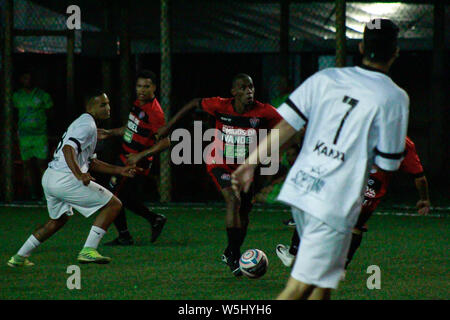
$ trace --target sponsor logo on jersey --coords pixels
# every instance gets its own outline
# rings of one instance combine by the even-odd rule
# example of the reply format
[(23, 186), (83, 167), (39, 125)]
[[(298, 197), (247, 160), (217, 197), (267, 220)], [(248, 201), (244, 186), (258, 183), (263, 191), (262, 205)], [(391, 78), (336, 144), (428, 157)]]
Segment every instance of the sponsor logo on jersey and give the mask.
[(223, 125), (222, 130), (223, 133), (225, 134), (238, 135), (251, 136), (256, 135), (256, 130), (254, 129), (248, 129), (236, 128), (231, 126), (225, 125)]
[(228, 181), (231, 180), (231, 175), (226, 173), (224, 173), (221, 175), (221, 179), (224, 180)]
[(145, 116), (145, 112), (143, 111), (142, 110), (139, 114), (139, 119), (143, 119)]
[(296, 177), (292, 178), (293, 181), (299, 189), (305, 192), (310, 193), (308, 192), (320, 193), (320, 192), (325, 184), (325, 181), (319, 178), (320, 177), (315, 177), (308, 173), (302, 170), (299, 170), (295, 176)]
[(140, 120), (134, 116), (134, 115), (130, 113), (129, 120), (127, 126), (132, 132), (137, 133), (137, 131), (139, 124)]
[(382, 185), (382, 182), (377, 179), (370, 177), (368, 180), (367, 187), (366, 185), (365, 197), (370, 198), (375, 198), (380, 190)]
[(345, 160), (345, 153), (333, 148), (330, 146), (326, 145), (326, 143), (319, 140), (313, 150), (313, 152), (317, 152), (318, 157), (319, 156), (323, 156), (322, 155), (333, 159), (337, 159), (342, 161), (343, 163)]
[(376, 191), (368, 186), (366, 186), (366, 190), (364, 196), (368, 198), (375, 198), (376, 194)]
[(254, 128), (259, 124), (260, 119), (259, 119), (255, 117), (251, 118), (250, 117), (249, 123), (250, 121), (250, 125)]

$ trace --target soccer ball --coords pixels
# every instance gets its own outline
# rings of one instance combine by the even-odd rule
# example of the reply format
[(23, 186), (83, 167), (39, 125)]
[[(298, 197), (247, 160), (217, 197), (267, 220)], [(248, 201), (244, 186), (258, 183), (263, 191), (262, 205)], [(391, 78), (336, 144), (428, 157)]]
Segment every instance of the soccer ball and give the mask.
[(249, 278), (253, 278), (254, 279), (262, 277), (266, 273), (269, 263), (268, 259), (265, 253), (258, 249), (249, 249), (242, 255), (239, 261), (240, 268), (243, 274)]

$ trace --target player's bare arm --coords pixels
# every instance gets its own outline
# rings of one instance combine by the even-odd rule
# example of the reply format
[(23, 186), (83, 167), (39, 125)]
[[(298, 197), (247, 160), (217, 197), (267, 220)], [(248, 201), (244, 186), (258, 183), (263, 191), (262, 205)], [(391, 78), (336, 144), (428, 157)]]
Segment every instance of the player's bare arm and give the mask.
[(134, 177), (136, 173), (136, 170), (135, 165), (129, 165), (124, 167), (112, 165), (97, 159), (93, 159), (90, 164), (90, 170), (102, 173), (113, 175), (121, 175), (127, 177)]
[(416, 206), (418, 210), (418, 213), (422, 215), (426, 215), (429, 213), (430, 209), (430, 204), (428, 188), (428, 184), (427, 180), (425, 176), (420, 177), (415, 179), (415, 184), (417, 189), (419, 193), (420, 200), (417, 202)]
[(100, 129), (102, 128), (97, 129), (97, 138), (98, 140), (102, 140), (115, 136), (123, 136), (124, 132), (125, 132), (126, 126), (123, 126), (123, 127), (111, 129)]
[(196, 108), (201, 108), (200, 103), (201, 99), (199, 98), (195, 98), (189, 102), (185, 105), (183, 107), (167, 124), (159, 129), (157, 133), (157, 137), (159, 138), (164, 137), (168, 135), (172, 127), (177, 123), (185, 116), (190, 113), (190, 112)]
[(244, 164), (240, 165), (236, 171), (232, 175), (232, 181), (233, 189), (236, 195), (239, 196), (241, 190), (248, 191), (254, 176), (254, 171), (258, 164), (264, 162), (269, 159), (260, 159), (258, 155), (267, 154), (270, 158), (269, 150), (271, 150), (271, 141), (278, 135), (280, 149), (297, 131), (286, 121), (282, 120), (277, 124), (263, 140), (259, 143), (258, 147), (253, 150)]
[(76, 159), (76, 152), (74, 148), (68, 145), (65, 145), (62, 150), (67, 164), (70, 169), (74, 175), (77, 179), (82, 181), (85, 186), (89, 185), (90, 181), (95, 181), (95, 180), (88, 172), (84, 173), (82, 173), (80, 168)]
[(171, 138), (166, 137), (161, 140), (150, 148), (138, 153), (126, 155), (127, 159), (127, 164), (130, 165), (134, 165), (144, 158), (147, 157), (158, 154), (169, 148), (171, 144), (170, 139)]
[(290, 148), (295, 145), (300, 145), (304, 137), (306, 129), (306, 125), (305, 127), (301, 128), (297, 133), (290, 138), (288, 140), (283, 146), (280, 146), (280, 154), (282, 154), (282, 153)]

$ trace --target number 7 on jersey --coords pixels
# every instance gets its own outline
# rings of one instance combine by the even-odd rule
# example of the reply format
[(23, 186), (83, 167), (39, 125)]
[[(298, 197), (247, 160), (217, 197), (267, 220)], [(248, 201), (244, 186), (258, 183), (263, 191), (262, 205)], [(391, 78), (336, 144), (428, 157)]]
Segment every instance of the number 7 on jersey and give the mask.
[(343, 126), (346, 119), (351, 111), (355, 108), (359, 101), (355, 99), (348, 96), (344, 96), (343, 101), (341, 102), (349, 104), (351, 106), (342, 119), (337, 131), (334, 139), (333, 144), (336, 144), (338, 140), (340, 132)]

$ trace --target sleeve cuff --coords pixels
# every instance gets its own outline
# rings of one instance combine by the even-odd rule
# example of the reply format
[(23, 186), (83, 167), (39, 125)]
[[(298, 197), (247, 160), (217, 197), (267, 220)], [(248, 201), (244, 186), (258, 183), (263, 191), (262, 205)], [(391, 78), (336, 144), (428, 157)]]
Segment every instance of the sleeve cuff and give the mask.
[(396, 171), (399, 169), (401, 162), (402, 159), (391, 159), (385, 158), (379, 155), (378, 154), (375, 158), (375, 164), (383, 170), (390, 171)]
[(277, 110), (281, 117), (293, 127), (296, 131), (299, 131), (306, 123), (306, 122), (296, 111), (292, 109), (292, 107), (285, 103), (283, 103)]
[(81, 145), (78, 140), (77, 140), (74, 138), (69, 138), (64, 145), (68, 145), (74, 148), (77, 152), (77, 153), (81, 153), (82, 149), (81, 150)]

